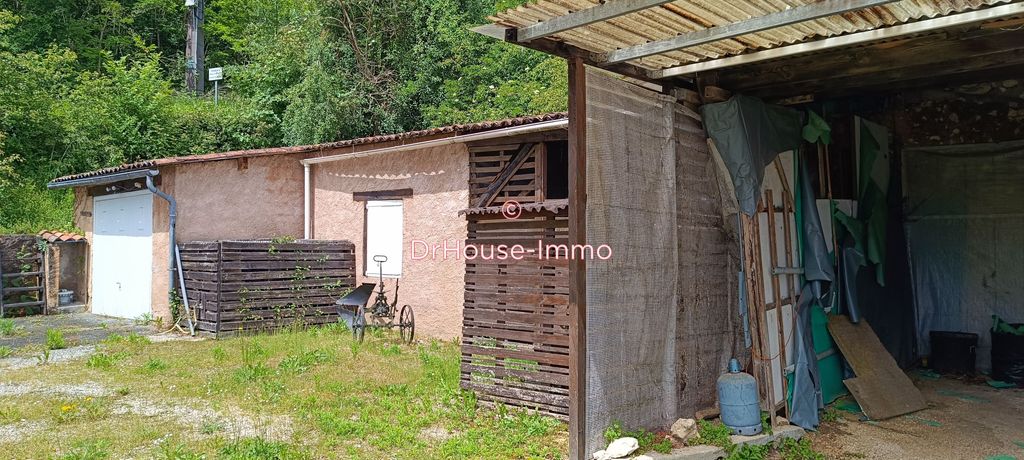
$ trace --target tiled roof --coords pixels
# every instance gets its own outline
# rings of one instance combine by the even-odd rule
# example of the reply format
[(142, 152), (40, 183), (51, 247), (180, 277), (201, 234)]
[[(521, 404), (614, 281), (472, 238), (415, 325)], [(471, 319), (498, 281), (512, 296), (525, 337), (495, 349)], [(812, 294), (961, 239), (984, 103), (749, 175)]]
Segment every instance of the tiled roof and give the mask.
[(137, 170), (169, 165), (204, 162), (223, 160), (278, 155), (325, 152), (340, 148), (421, 138), (448, 134), (459, 135), (505, 128), (566, 118), (566, 112), (552, 113), (473, 123), (459, 124), (414, 131), (365, 137), (320, 144), (299, 146), (266, 148), (181, 156), (155, 159), (132, 163), (76, 174), (64, 176), (53, 180), (50, 184), (126, 171)]
[(85, 236), (76, 233), (68, 232), (44, 230), (39, 232), (38, 236), (49, 243), (68, 242), (74, 242), (85, 241)]

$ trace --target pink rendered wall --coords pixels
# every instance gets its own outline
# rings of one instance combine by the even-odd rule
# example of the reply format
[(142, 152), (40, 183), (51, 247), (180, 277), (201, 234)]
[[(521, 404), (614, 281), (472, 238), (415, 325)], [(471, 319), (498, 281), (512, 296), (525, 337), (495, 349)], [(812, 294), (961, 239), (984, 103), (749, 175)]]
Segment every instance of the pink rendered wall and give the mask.
[[(433, 244), (448, 241), (450, 245), (463, 243), (467, 235), (467, 220), (457, 212), (468, 207), (468, 152), (462, 143), (446, 146), (403, 152), (388, 153), (314, 165), (314, 238), (319, 239), (343, 239), (353, 241), (357, 250), (357, 282), (378, 282), (375, 277), (365, 278), (364, 230), (365, 202), (353, 200), (353, 193), (411, 188), (414, 195), (403, 199), (403, 262), (399, 305), (410, 304), (416, 311), (417, 336), (449, 339), (458, 337), (461, 331), (464, 290), (465, 262), (460, 258), (412, 260), (409, 247), (412, 240), (417, 239)], [(385, 279), (387, 290), (393, 290), (394, 281)]]

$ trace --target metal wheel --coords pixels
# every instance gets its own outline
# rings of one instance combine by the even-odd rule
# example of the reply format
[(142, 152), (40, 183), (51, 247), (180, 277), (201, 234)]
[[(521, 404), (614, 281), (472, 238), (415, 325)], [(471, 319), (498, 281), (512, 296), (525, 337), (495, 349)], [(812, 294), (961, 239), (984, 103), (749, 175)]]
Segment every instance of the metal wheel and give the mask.
[(364, 307), (360, 305), (352, 322), (352, 331), (354, 340), (361, 343), (364, 338), (366, 326), (366, 313)]
[(401, 339), (405, 343), (411, 344), (414, 338), (415, 327), (415, 323), (413, 309), (410, 305), (404, 305), (401, 310), (399, 321), (399, 326)]

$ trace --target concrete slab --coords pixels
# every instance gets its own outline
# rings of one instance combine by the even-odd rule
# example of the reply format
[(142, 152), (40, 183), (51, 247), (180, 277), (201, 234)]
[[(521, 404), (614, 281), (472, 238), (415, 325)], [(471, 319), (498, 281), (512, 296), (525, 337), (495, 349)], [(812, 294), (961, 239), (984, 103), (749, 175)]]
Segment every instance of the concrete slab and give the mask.
[(724, 449), (715, 446), (700, 445), (696, 446), (690, 446), (674, 449), (669, 454), (653, 453), (647, 453), (653, 460), (717, 460), (726, 458), (727, 455)]

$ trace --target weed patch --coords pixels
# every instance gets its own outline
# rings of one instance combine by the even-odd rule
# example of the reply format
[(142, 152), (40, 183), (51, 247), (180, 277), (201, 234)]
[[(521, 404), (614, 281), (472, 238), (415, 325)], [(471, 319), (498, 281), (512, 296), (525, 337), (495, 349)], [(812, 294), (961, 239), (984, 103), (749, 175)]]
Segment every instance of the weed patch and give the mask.
[(643, 429), (631, 430), (625, 430), (619, 421), (613, 421), (612, 425), (607, 428), (603, 433), (605, 438), (608, 443), (623, 437), (632, 437), (637, 439), (639, 445), (638, 452), (642, 452), (655, 451), (661, 453), (669, 453), (673, 447), (671, 439), (666, 433), (654, 433)]
[(94, 441), (81, 441), (74, 444), (70, 450), (56, 458), (60, 460), (104, 460), (110, 458), (109, 444), (107, 441), (98, 440)]
[(9, 357), (13, 354), (13, 350), (8, 346), (0, 346), (0, 359)]
[(86, 366), (90, 368), (105, 370), (110, 370), (120, 361), (126, 358), (128, 354), (123, 352), (111, 353), (104, 351), (98, 351), (89, 356), (86, 361)]
[(818, 452), (813, 449), (808, 438), (803, 438), (798, 441), (790, 438), (785, 438), (779, 448), (781, 460), (825, 460), (824, 454)]
[(16, 326), (13, 320), (9, 319), (0, 319), (0, 336), (13, 336), (16, 331)]
[(157, 372), (165, 370), (168, 368), (168, 364), (164, 361), (158, 358), (152, 358), (143, 365), (142, 370), (149, 373)]
[(46, 350), (57, 350), (66, 348), (66, 342), (63, 334), (61, 330), (57, 329), (48, 329), (46, 332)]
[(221, 448), (219, 458), (225, 460), (243, 460), (264, 459), (287, 460), (298, 460), (310, 458), (309, 456), (301, 450), (286, 443), (268, 441), (258, 437), (256, 438), (247, 438), (230, 442)]
[(54, 411), (54, 421), (59, 424), (65, 424), (82, 420), (87, 421), (94, 421), (102, 419), (109, 415), (109, 404), (102, 398), (87, 397), (80, 400), (63, 402), (59, 404), (59, 408)]

